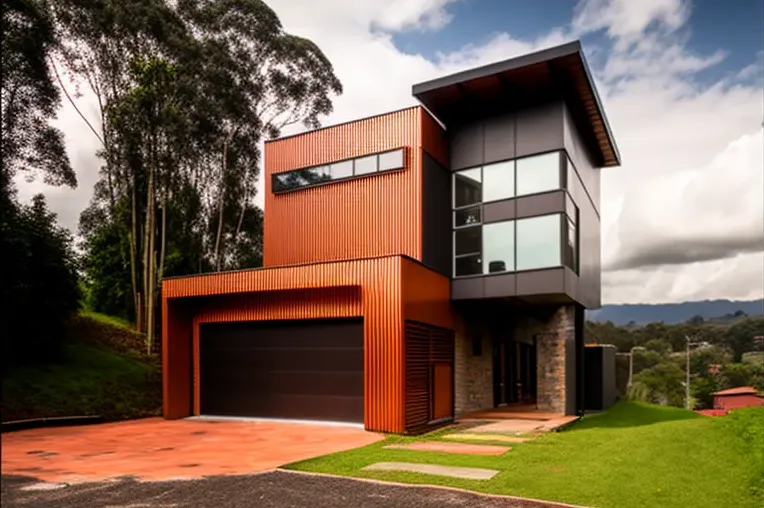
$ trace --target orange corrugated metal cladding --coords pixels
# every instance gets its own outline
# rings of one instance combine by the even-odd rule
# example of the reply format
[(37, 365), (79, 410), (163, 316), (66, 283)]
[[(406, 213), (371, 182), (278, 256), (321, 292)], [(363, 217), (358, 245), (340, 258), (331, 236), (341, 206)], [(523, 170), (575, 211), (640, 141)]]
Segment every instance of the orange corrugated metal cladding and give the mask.
[[(213, 322), (363, 317), (364, 337), (364, 425), (369, 430), (396, 432), (405, 431), (405, 365), (404, 320), (411, 320), (451, 329), (453, 325), (449, 296), (451, 280), (404, 256), (422, 261), (422, 149), (447, 167), (447, 146), (443, 130), (422, 108), (417, 107), (266, 143), (265, 180), (264, 269), (220, 273), (164, 280), (162, 288), (163, 308), (163, 360), (164, 416), (178, 418), (199, 413), (200, 364), (199, 359), (199, 324)], [(273, 195), (271, 191), (271, 174), (385, 151), (405, 147), (405, 169)]]
[[(443, 131), (422, 107), (414, 107), (269, 142), (265, 146), (265, 172), (264, 267), (398, 254), (406, 255), (418, 260), (422, 260), (422, 148), (426, 150), (443, 164), (447, 166), (447, 147)], [(272, 175), (281, 172), (335, 162), (394, 149), (405, 147), (405, 169), (278, 194), (271, 192)]]

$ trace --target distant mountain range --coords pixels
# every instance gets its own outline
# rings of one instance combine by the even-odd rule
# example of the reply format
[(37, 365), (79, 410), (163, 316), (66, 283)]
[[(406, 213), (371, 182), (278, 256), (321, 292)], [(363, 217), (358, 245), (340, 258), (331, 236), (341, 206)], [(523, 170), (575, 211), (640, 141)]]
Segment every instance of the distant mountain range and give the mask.
[(586, 312), (587, 320), (602, 322), (610, 321), (617, 325), (625, 325), (631, 322), (638, 324), (644, 324), (663, 321), (668, 324), (675, 324), (685, 322), (696, 316), (700, 316), (707, 320), (717, 319), (727, 316), (734, 316), (739, 310), (750, 316), (764, 315), (764, 299), (750, 301), (710, 300), (686, 302), (671, 304), (635, 304), (605, 305), (600, 309)]

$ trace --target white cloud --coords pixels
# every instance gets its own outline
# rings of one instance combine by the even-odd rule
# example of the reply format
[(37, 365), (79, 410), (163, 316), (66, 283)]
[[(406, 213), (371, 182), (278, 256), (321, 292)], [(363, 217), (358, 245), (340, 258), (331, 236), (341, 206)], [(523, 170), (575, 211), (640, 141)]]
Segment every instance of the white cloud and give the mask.
[[(727, 56), (723, 50), (700, 56), (688, 50), (690, 2), (679, 0), (580, 0), (569, 26), (551, 28), (530, 41), (505, 33), (494, 34), (488, 42), (437, 55), (433, 60), (399, 50), (393, 42), (393, 34), (407, 30), (433, 31), (444, 28), (451, 18), (448, 9), (450, 0), (409, 0), (353, 2), (281, 0), (272, 4), (287, 30), (313, 40), (327, 54), (344, 86), (345, 94), (335, 101), (335, 112), (324, 122), (330, 124), (412, 105), (411, 85), (437, 76), (548, 47), (599, 31), (606, 34), (605, 44), (583, 43), (622, 155), (623, 167), (603, 170), (602, 203), (603, 258), (607, 266), (628, 265), (629, 259), (660, 247), (661, 239), (671, 239), (678, 245), (702, 238), (732, 238), (733, 233), (749, 233), (754, 240), (762, 231), (762, 153), (764, 149), (761, 127), (764, 98), (760, 80), (750, 78), (762, 64), (753, 61), (754, 68), (741, 68), (731, 77), (702, 85), (693, 77), (698, 71), (711, 69)], [(746, 253), (720, 260), (611, 271), (603, 273), (603, 294), (605, 303), (675, 301), (712, 297), (744, 298), (761, 297), (764, 286), (764, 260), (761, 252)], [(62, 114), (81, 187), (75, 191), (45, 191), (67, 227), (75, 225), (76, 211), (86, 206), (98, 168), (92, 156), (95, 147), (92, 135), (69, 111)]]

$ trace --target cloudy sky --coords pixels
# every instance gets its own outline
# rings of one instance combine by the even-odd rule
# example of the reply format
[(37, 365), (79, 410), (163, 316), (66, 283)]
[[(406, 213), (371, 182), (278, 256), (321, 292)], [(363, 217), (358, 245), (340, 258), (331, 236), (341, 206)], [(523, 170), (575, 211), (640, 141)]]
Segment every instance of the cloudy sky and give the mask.
[[(275, 0), (270, 2), (288, 31), (314, 40), (332, 61), (346, 92), (335, 101), (335, 112), (324, 121), (326, 125), (413, 105), (410, 85), (474, 66), (494, 62), (577, 39), (581, 39), (621, 153), (623, 166), (602, 171), (603, 303), (671, 302), (715, 298), (750, 299), (764, 296), (764, 21), (764, 2), (758, 0), (723, 2), (716, 0), (500, 0)], [(80, 183), (76, 190), (50, 188), (40, 183), (19, 182), (20, 197), (27, 198), (36, 192), (44, 192), (62, 224), (75, 231), (79, 214), (90, 199), (99, 164), (94, 155), (96, 141), (70, 107), (64, 105), (59, 118)], [(77, 104), (94, 121), (97, 117), (93, 102), (83, 96)]]

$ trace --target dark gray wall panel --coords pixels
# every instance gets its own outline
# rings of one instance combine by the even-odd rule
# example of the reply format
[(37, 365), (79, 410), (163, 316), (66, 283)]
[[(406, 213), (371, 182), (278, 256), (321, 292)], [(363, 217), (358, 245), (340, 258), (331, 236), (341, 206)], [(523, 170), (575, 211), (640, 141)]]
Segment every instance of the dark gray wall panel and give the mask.
[(599, 214), (600, 204), (600, 169), (595, 167), (591, 156), (582, 141), (578, 131), (566, 106), (563, 110), (564, 140), (564, 146), (579, 176), (590, 199), (592, 200), (595, 209)]
[(484, 160), (486, 163), (511, 159), (515, 157), (515, 118), (511, 115), (503, 115), (492, 118), (486, 120), (484, 126)]
[(516, 114), (516, 156), (520, 157), (554, 150), (563, 148), (563, 109), (562, 102), (555, 102), (539, 107), (521, 111)]
[(485, 204), (483, 210), (483, 222), (486, 223), (497, 222), (514, 219), (516, 216), (516, 207), (517, 199), (511, 199), (509, 200), (498, 201)]
[(422, 258), (423, 264), (449, 277), (452, 275), (452, 237), (451, 186), (451, 174), (426, 152), (423, 149), (423, 218), (422, 245), (423, 249)]
[(484, 298), (490, 298), (515, 296), (516, 292), (516, 274), (504, 274), (502, 275), (493, 275), (484, 278)]
[(451, 152), (451, 170), (454, 171), (513, 158), (556, 150), (564, 148), (564, 118), (562, 102), (555, 102), (524, 110), (505, 113), (486, 119), (448, 127)]
[(576, 178), (569, 182), (569, 190), (573, 201), (579, 209), (579, 222), (578, 226), (579, 242), (579, 279), (577, 288), (578, 294), (577, 300), (588, 309), (595, 309), (601, 307), (601, 252), (600, 219), (586, 193), (580, 180)]
[(475, 166), (479, 166), (483, 163), (484, 131), (484, 127), (482, 123), (473, 123), (453, 128), (448, 130), (450, 143), (450, 156), (451, 170), (454, 171)]
[(517, 218), (531, 217), (539, 215), (554, 213), (565, 213), (565, 191), (554, 191), (550, 192), (517, 198), (516, 213)]
[(516, 273), (516, 288), (517, 296), (543, 294), (560, 294), (564, 293), (564, 272), (563, 268), (552, 268), (554, 269), (536, 270)]
[(455, 300), (462, 299), (475, 299), (484, 298), (484, 277), (473, 277), (469, 278), (465, 278), (453, 279), (451, 283), (451, 298)]

